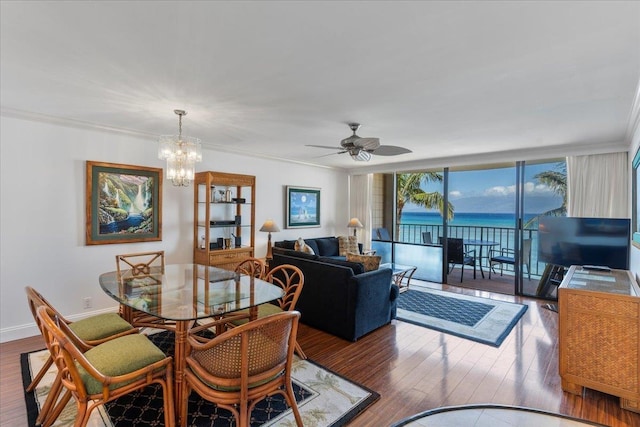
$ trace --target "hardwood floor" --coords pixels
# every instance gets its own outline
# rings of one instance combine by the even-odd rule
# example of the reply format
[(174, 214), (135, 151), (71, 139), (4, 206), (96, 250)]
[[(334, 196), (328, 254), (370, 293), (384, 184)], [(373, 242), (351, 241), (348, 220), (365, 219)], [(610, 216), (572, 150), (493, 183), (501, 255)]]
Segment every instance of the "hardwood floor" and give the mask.
[[(399, 321), (379, 329), (352, 343), (302, 325), (299, 334), (299, 342), (310, 359), (379, 393), (381, 398), (350, 423), (349, 427), (372, 426), (387, 426), (405, 417), (436, 407), (477, 403), (495, 403), (530, 407), (561, 413), (615, 427), (640, 426), (640, 414), (620, 409), (618, 398), (587, 389), (582, 397), (562, 392), (558, 373), (557, 314), (541, 307), (549, 301), (528, 299), (447, 285), (440, 287), (449, 291), (523, 303), (528, 306), (528, 310), (502, 345), (496, 348)], [(40, 336), (0, 344), (0, 426), (25, 426), (27, 422), (19, 363), (19, 353), (44, 348)]]

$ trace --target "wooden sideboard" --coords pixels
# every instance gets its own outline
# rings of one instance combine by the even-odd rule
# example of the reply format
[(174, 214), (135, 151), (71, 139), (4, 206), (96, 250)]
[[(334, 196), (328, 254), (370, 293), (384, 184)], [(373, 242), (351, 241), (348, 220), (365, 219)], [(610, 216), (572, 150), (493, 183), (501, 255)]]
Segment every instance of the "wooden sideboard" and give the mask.
[(561, 384), (563, 390), (575, 394), (581, 394), (584, 387), (620, 397), (621, 405), (624, 409), (640, 412), (640, 289), (629, 271), (623, 270), (598, 271), (584, 269), (580, 266), (572, 266), (564, 278), (558, 290), (559, 304), (559, 347)]

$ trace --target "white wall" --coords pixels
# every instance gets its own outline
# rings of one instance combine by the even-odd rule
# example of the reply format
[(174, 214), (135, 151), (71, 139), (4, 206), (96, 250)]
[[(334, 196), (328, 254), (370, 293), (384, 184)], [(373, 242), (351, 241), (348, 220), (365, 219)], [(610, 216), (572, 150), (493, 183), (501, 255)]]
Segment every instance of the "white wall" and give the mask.
[[(115, 270), (115, 254), (164, 249), (168, 263), (188, 262), (192, 261), (193, 188), (177, 188), (165, 181), (163, 187), (163, 241), (157, 242), (85, 246), (85, 161), (89, 160), (164, 168), (163, 162), (157, 159), (157, 144), (155, 140), (93, 129), (85, 129), (1, 116), (0, 129), (0, 343), (38, 334), (27, 306), (24, 286), (31, 285), (45, 295), (65, 316), (75, 319), (99, 312), (115, 310), (116, 304), (99, 289), (98, 276), (103, 272)], [(211, 170), (256, 175), (256, 255), (260, 257), (266, 253), (266, 234), (257, 231), (264, 220), (273, 218), (283, 231), (272, 236), (274, 240), (346, 234), (348, 218), (347, 172), (273, 160), (254, 158), (205, 150), (197, 171)], [(321, 228), (284, 230), (284, 189), (286, 185), (321, 187)], [(92, 309), (83, 310), (83, 297), (92, 297)]]

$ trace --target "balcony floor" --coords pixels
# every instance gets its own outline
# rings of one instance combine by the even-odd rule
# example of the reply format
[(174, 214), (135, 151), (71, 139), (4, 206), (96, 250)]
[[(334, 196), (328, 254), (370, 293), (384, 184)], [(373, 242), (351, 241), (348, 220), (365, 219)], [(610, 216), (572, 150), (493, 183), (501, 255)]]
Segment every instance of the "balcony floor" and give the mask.
[[(482, 291), (500, 293), (510, 295), (515, 295), (513, 272), (506, 272), (501, 276), (498, 270), (492, 274), (490, 280), (487, 268), (484, 268), (485, 276), (484, 280), (478, 268), (476, 271), (476, 279), (473, 278), (473, 268), (466, 266), (464, 270), (463, 281), (460, 283), (461, 268), (457, 265), (447, 277), (447, 284)], [(535, 296), (539, 283), (539, 278), (532, 276), (530, 280), (525, 273), (524, 282), (524, 294), (530, 296)]]

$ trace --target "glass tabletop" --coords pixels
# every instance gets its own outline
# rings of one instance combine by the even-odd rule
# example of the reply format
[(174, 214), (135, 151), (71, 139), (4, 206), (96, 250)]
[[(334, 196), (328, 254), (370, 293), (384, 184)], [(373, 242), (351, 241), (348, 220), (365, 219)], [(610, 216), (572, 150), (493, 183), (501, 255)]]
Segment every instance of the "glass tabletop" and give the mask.
[(132, 277), (131, 270), (113, 271), (100, 275), (99, 282), (104, 292), (119, 303), (161, 318), (178, 321), (205, 318), (251, 307), (278, 299), (285, 294), (281, 288), (263, 280), (214, 267), (195, 264), (170, 264), (165, 266), (164, 273), (160, 269), (152, 270), (149, 274)]
[(403, 264), (393, 263), (384, 263), (379, 266), (379, 268), (388, 268), (392, 269), (392, 274), (394, 275), (410, 271), (417, 268), (415, 267), (417, 266), (401, 265)]

